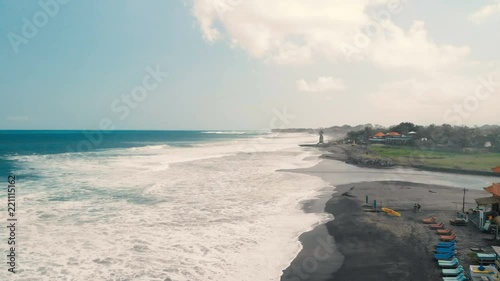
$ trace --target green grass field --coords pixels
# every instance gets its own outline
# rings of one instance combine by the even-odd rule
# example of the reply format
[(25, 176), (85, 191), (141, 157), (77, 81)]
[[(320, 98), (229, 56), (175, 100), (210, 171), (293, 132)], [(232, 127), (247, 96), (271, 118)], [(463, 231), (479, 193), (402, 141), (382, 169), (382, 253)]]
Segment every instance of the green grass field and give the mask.
[(378, 145), (370, 145), (370, 151), (372, 152), (374, 157), (379, 157), (390, 158), (399, 163), (406, 165), (422, 165), (434, 167), (459, 169), (481, 171), (491, 171), (491, 168), (500, 166), (500, 153), (456, 153), (440, 151), (434, 151), (422, 150), (409, 147)]

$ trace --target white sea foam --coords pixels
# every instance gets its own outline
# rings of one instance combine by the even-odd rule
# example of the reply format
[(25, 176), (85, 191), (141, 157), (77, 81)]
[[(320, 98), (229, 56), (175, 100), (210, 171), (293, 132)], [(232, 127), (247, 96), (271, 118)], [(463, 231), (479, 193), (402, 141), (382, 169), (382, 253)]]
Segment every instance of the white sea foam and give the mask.
[(329, 218), (325, 215), (307, 214), (300, 209), (302, 200), (314, 197), (327, 184), (318, 178), (302, 174), (274, 172), (278, 169), (310, 167), (318, 162), (316, 150), (304, 151), (296, 145), (306, 140), (311, 140), (311, 136), (270, 135), (256, 139), (207, 144), (184, 148), (174, 147), (148, 147), (135, 151), (126, 149), (88, 153), (16, 157), (22, 168), (18, 173), (35, 172), (40, 178), (36, 180), (20, 182), (19, 213), (23, 230), (19, 235), (20, 275), (40, 280), (166, 280), (180, 281), (215, 280), (221, 281), (248, 280), (277, 280), (300, 248), (298, 236), (316, 224)]
[(138, 147), (133, 147), (128, 149), (131, 151), (140, 151), (155, 150), (168, 149), (173, 147), (165, 144), (162, 145), (150, 145)]
[(205, 132), (201, 132), (204, 134), (217, 134), (234, 135), (240, 135), (245, 134), (248, 132), (238, 131), (207, 131)]

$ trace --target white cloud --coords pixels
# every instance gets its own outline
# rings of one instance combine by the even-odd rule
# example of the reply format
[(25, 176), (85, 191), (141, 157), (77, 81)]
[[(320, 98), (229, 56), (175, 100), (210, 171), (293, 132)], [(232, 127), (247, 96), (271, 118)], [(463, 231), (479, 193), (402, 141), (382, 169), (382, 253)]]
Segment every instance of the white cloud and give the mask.
[(485, 123), (485, 119), (495, 123), (494, 116), (497, 106), (500, 101), (500, 72), (492, 68), (491, 72), (486, 72), (477, 77), (470, 77), (440, 73), (429, 79), (410, 79), (385, 83), (369, 95), (370, 102), (379, 113), (376, 117), (392, 120), (401, 120), (416, 119), (438, 124), (443, 123), (452, 123), (460, 119), (460, 124), (472, 124)]
[(468, 47), (457, 47), (450, 45), (446, 45), (438, 46), (429, 39), (423, 22), (414, 22), (411, 28), (406, 32), (402, 29), (392, 24), (387, 26), (387, 36), (373, 43), (375, 46), (366, 50), (371, 53), (371, 59), (380, 66), (388, 68), (411, 68), (423, 70), (433, 70), (451, 67), (464, 62), (466, 57), (470, 51)]
[(205, 39), (209, 42), (213, 42), (217, 40), (221, 37), (220, 31), (213, 27), (214, 22), (213, 20), (217, 15), (217, 11), (212, 2), (214, 1), (200, 1), (198, 5), (194, 5), (193, 12), (194, 16), (198, 19), (200, 27), (203, 33)]
[(488, 18), (496, 14), (500, 14), (500, 1), (499, 3), (488, 5), (481, 8), (477, 11), (473, 13), (468, 16), (468, 20), (476, 24), (479, 24), (483, 22)]
[[(404, 13), (404, 1), (400, 1), (400, 7), (393, 9), (388, 8), (395, 1), (379, 0), (374, 1), (364, 0), (306, 0), (193, 0), (193, 14), (197, 19), (205, 39), (212, 43), (225, 37), (232, 47), (241, 48), (253, 57), (270, 63), (281, 64), (306, 64), (325, 60), (335, 63), (346, 59), (345, 46), (350, 45), (360, 52), (363, 58), (386, 68), (407, 68), (423, 70), (442, 68), (453, 66), (462, 62), (469, 52), (469, 48), (447, 45), (439, 46), (430, 39), (422, 22), (417, 22), (407, 31), (386, 20), (375, 21), (371, 18), (372, 10), (379, 14)], [(361, 37), (368, 38), (368, 44), (361, 46), (355, 42)], [(375, 35), (370, 33), (373, 24), (380, 27), (379, 32)]]
[(405, 110), (415, 107), (433, 107), (451, 103), (459, 99), (465, 95), (474, 91), (474, 87), (477, 82), (469, 78), (458, 76), (451, 76), (442, 74), (436, 76), (431, 79), (409, 79), (398, 81), (394, 81), (382, 84), (377, 91), (373, 92), (370, 96), (372, 103), (382, 109), (397, 108), (402, 108)]
[(335, 79), (332, 77), (320, 77), (315, 81), (309, 83), (303, 79), (301, 79), (296, 81), (297, 89), (304, 92), (318, 92), (337, 91), (346, 89), (346, 86), (343, 80), (339, 79)]

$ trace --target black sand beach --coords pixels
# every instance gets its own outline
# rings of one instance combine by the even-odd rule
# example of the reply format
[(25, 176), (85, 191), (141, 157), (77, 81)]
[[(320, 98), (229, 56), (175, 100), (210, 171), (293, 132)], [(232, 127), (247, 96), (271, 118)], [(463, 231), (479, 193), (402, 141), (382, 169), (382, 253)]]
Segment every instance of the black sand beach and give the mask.
[[(300, 236), (303, 248), (296, 258), (284, 272), (281, 281), (288, 281), (308, 280), (313, 281), (378, 281), (383, 280), (406, 281), (441, 280), (440, 272), (433, 258), (433, 249), (439, 238), (435, 230), (420, 222), (421, 218), (434, 216), (457, 234), (457, 256), (465, 268), (470, 263), (469, 252), (471, 247), (486, 247), (492, 244), (487, 240), (491, 235), (481, 233), (472, 226), (450, 226), (449, 221), (462, 207), (462, 199), (463, 193), (461, 189), (434, 185), (392, 181), (380, 181), (376, 182), (364, 182), (338, 186), (336, 192), (326, 204), (325, 211), (333, 214), (335, 219)], [(383, 213), (363, 212), (366, 194), (371, 200), (375, 199), (384, 206), (401, 212), (402, 217), (392, 217)], [(475, 207), (474, 198), (489, 196), (486, 192), (479, 190), (469, 190), (466, 199), (466, 209)], [(423, 206), (420, 213), (413, 213), (413, 206), (417, 201)], [(342, 193), (349, 191), (354, 186), (349, 196), (342, 196)]]

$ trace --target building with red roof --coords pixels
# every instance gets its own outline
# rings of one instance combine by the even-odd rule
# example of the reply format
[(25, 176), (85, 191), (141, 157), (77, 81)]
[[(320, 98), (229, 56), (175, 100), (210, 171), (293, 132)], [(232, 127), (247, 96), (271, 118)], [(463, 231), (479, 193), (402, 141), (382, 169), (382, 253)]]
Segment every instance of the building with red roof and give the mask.
[(388, 135), (386, 136), (395, 137), (399, 137), (402, 135), (397, 132), (391, 132), (385, 135)]
[(500, 197), (500, 183), (493, 183), (492, 185), (486, 188), (485, 187), (485, 192), (486, 191), (493, 194), (495, 196)]

